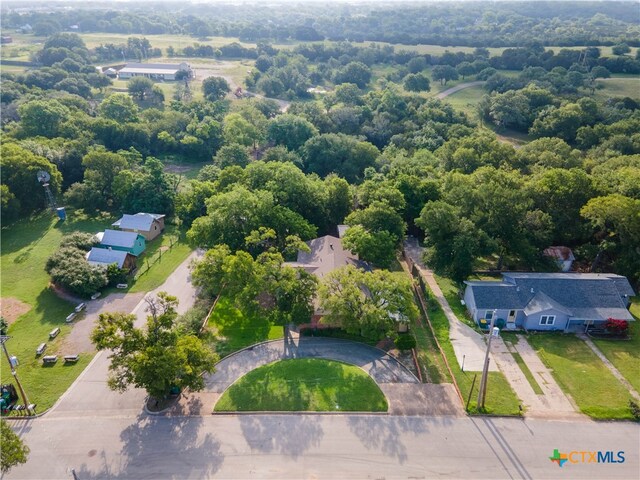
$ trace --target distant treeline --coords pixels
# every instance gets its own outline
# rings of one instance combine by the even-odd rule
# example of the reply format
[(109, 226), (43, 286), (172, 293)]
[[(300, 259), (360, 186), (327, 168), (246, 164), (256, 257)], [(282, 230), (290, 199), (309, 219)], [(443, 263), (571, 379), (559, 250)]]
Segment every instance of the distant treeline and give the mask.
[(529, 45), (540, 41), (545, 45), (573, 46), (610, 45), (624, 42), (632, 46), (640, 46), (637, 24), (640, 19), (640, 13), (636, 2), (549, 2), (458, 2), (414, 4), (385, 3), (341, 4), (302, 3), (241, 5), (168, 3), (122, 4), (115, 10), (113, 4), (92, 2), (91, 7), (57, 8), (49, 6), (50, 10), (25, 13), (23, 3), (19, 12), (10, 10), (2, 15), (2, 29), (11, 29), (30, 24), (37, 35), (50, 35), (77, 25), (79, 32), (101, 32), (131, 34), (185, 34), (202, 37), (215, 35), (237, 37), (245, 41), (318, 41), (322, 40), (379, 41), (406, 44), (431, 44), (447, 46), (500, 47)]

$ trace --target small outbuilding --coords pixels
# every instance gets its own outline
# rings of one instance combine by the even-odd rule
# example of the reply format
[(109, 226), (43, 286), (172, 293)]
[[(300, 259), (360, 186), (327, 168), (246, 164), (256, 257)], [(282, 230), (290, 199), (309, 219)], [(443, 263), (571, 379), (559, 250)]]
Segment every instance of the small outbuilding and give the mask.
[(555, 260), (558, 266), (562, 272), (568, 272), (571, 270), (573, 262), (575, 259), (574, 255), (571, 249), (565, 246), (553, 246), (546, 248), (543, 252), (544, 256), (549, 257)]
[(96, 235), (100, 243), (97, 247), (99, 248), (116, 250), (128, 252), (136, 257), (143, 253), (146, 247), (146, 241), (143, 235), (131, 232), (112, 230), (108, 229)]
[(107, 266), (112, 264), (116, 264), (120, 268), (131, 272), (136, 266), (136, 257), (133, 255), (125, 251), (94, 247), (87, 254), (86, 258), (89, 264), (99, 266)]
[(163, 232), (165, 227), (164, 221), (165, 215), (148, 213), (138, 213), (134, 215), (125, 214), (118, 220), (111, 225), (123, 231), (138, 233), (144, 236), (147, 241), (153, 240)]

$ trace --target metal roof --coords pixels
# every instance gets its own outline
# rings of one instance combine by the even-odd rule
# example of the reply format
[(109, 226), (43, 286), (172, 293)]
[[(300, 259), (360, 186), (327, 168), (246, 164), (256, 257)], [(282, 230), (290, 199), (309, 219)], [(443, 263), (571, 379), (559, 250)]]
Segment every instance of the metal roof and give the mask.
[(102, 248), (93, 247), (87, 255), (87, 261), (93, 265), (109, 265), (114, 263), (118, 265), (119, 268), (122, 268), (129, 253), (125, 251), (113, 250)]
[(123, 229), (143, 231), (149, 232), (154, 220), (158, 220), (166, 216), (159, 214), (142, 213), (143, 212), (132, 215), (126, 214), (122, 216), (123, 217), (112, 224), (112, 225)]
[(464, 282), (470, 286), (477, 309), (522, 309), (528, 314), (552, 308), (566, 313), (574, 318), (582, 319), (603, 320), (611, 318), (634, 320), (626, 307), (626, 297), (635, 295), (626, 277), (613, 274), (546, 273), (517, 273), (505, 272), (502, 281), (480, 281)]
[(105, 230), (100, 244), (102, 245), (116, 247), (130, 248), (134, 247), (138, 236), (138, 234), (134, 232), (127, 232), (123, 231), (111, 230)]
[(158, 74), (174, 74), (181, 70), (187, 70), (191, 68), (188, 63), (175, 64), (144, 63), (143, 63), (129, 63), (119, 70), (119, 73), (135, 73)]

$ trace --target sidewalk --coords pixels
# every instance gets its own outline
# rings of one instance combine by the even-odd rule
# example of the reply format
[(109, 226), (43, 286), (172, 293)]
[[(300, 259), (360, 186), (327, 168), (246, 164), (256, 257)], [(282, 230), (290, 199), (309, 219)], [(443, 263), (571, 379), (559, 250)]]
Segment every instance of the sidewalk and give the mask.
[[(452, 310), (435, 279), (432, 271), (426, 267), (422, 261), (422, 248), (418, 246), (416, 241), (407, 239), (404, 244), (406, 253), (417, 267), (423, 279), (427, 284), (443, 310), (450, 324), (449, 335), (457, 360), (461, 368), (464, 364), (464, 371), (482, 371), (486, 352), (486, 344), (483, 336), (459, 320)], [(492, 358), (489, 364), (489, 371), (497, 371), (498, 369)]]
[[(526, 416), (553, 419), (567, 419), (584, 418), (556, 382), (551, 373), (542, 362), (523, 336), (518, 334), (518, 342), (512, 345), (505, 343), (502, 338), (494, 338), (492, 345), (492, 354), (498, 366), (507, 379), (509, 383), (526, 408)], [(511, 353), (514, 349), (520, 355), (531, 372), (536, 382), (543, 391), (542, 395), (535, 393), (529, 382)]]

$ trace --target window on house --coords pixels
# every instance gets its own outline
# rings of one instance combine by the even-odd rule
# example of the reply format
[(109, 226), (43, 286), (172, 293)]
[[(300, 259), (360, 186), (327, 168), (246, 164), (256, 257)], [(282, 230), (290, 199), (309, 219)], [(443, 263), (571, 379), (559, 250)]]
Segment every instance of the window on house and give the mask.
[(485, 318), (488, 322), (489, 321), (493, 318), (493, 310), (487, 310), (485, 313)]
[(549, 315), (544, 315), (540, 317), (540, 325), (553, 325), (555, 321), (555, 316)]

